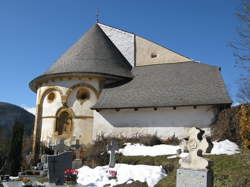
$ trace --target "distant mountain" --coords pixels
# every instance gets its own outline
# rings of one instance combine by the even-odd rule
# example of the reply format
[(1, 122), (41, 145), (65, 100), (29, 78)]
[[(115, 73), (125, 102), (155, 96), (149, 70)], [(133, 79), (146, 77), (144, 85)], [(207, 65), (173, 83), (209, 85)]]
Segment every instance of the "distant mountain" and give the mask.
[(17, 120), (24, 124), (24, 134), (29, 136), (32, 135), (33, 126), (34, 124), (35, 116), (27, 111), (21, 107), (9, 103), (1, 102), (0, 103), (0, 136), (10, 136), (12, 131), (12, 128), (14, 124)]

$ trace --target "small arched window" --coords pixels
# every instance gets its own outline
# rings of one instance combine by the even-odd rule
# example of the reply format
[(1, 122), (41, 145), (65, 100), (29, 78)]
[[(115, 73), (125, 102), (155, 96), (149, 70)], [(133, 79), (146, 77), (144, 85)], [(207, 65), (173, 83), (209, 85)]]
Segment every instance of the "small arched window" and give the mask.
[(79, 88), (81, 89), (78, 89), (76, 96), (77, 100), (82, 104), (82, 103), (90, 98), (90, 94), (88, 90), (84, 88)]
[(54, 101), (56, 96), (54, 92), (50, 92), (47, 97), (48, 102), (51, 103)]
[(65, 110), (65, 111), (60, 112), (57, 117), (56, 120), (56, 127), (55, 131), (57, 132), (57, 136), (58, 135), (68, 134), (71, 133), (72, 129), (72, 117), (69, 112)]

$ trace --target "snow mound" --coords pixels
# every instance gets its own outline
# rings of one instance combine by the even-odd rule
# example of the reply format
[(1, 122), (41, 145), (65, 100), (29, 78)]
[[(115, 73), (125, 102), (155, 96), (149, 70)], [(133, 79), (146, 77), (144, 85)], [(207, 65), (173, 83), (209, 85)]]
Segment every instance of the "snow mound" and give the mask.
[(164, 170), (161, 166), (137, 165), (119, 164), (115, 164), (115, 168), (112, 168), (117, 171), (117, 179), (115, 180), (116, 179), (109, 180), (106, 171), (110, 168), (107, 166), (99, 166), (93, 169), (88, 167), (89, 166), (84, 166), (78, 170), (78, 172), (79, 170), (77, 183), (88, 186), (95, 187), (102, 187), (107, 184), (109, 184), (112, 186), (125, 183), (130, 183), (133, 181), (147, 182), (148, 186), (152, 187), (156, 184), (163, 178), (167, 176)]
[(213, 142), (213, 144), (214, 146), (210, 154), (217, 155), (223, 154), (232, 155), (238, 153), (239, 153), (239, 149), (238, 145), (233, 142), (232, 142), (228, 140), (223, 140), (225, 141), (215, 142), (217, 141)]
[(126, 146), (118, 151), (120, 153), (126, 156), (154, 156), (167, 155), (176, 154), (176, 151), (181, 148), (179, 146), (160, 144), (162, 145), (146, 146), (142, 144), (136, 144), (126, 143)]
[[(146, 146), (141, 144), (136, 144), (126, 143), (126, 146), (118, 151), (120, 153), (126, 156), (151, 156), (170, 155), (174, 155), (167, 158), (176, 158), (177, 156), (177, 150), (181, 148), (178, 146), (161, 144), (161, 145), (150, 146)], [(237, 144), (228, 140), (223, 140), (225, 141), (216, 142), (218, 141), (213, 142), (214, 146), (210, 154), (218, 155), (223, 154), (231, 155), (234, 154), (239, 153), (239, 148)], [(178, 157), (185, 157), (189, 154), (187, 153), (183, 153)]]

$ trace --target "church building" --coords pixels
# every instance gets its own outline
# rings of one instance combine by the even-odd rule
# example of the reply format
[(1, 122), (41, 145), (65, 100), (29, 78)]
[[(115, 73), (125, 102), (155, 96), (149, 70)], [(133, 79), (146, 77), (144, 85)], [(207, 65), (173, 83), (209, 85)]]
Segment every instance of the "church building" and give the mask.
[(223, 108), (230, 106), (232, 102), (225, 87), (220, 67), (200, 63), (135, 34), (106, 25), (97, 22), (43, 74), (30, 82), (30, 88), (37, 94), (36, 115), (34, 134), (33, 151), (38, 152), (40, 141), (46, 145), (56, 144), (59, 139), (64, 139), (66, 145), (73, 145), (77, 139), (83, 145), (91, 144), (99, 135), (115, 136), (156, 135), (162, 138), (166, 138), (174, 135), (180, 138), (185, 137), (189, 128), (195, 126), (204, 129), (209, 134), (210, 125), (214, 122), (219, 111)]

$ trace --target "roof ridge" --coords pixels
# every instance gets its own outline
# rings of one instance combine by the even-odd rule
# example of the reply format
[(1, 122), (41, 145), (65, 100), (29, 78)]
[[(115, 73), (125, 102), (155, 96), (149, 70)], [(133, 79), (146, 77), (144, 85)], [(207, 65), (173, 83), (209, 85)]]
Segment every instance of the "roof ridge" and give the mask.
[(119, 30), (123, 32), (125, 32), (135, 35), (135, 33), (127, 31), (126, 30), (115, 27), (102, 23), (99, 22), (95, 24), (98, 24), (99, 27), (99, 24), (109, 27)]
[(166, 49), (181, 56), (185, 58), (187, 58), (191, 60), (192, 59), (188, 57), (184, 55), (183, 55), (178, 52), (163, 45), (158, 43), (158, 42), (153, 41), (143, 36), (136, 34), (132, 32), (127, 31), (119, 28), (115, 27), (102, 23), (98, 22), (100, 23), (96, 23), (99, 24), (109, 27), (122, 31), (128, 33), (132, 34), (138, 37), (140, 37), (159, 46), (164, 48), (165, 49)]

